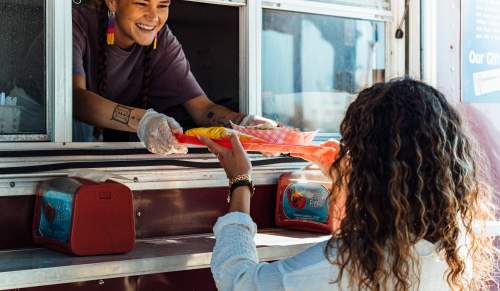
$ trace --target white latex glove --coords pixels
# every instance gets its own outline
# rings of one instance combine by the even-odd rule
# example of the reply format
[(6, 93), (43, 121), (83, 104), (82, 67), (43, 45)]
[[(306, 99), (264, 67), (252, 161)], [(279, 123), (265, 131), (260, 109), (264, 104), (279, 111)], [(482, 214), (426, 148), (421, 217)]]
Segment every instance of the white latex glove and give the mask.
[(275, 121), (267, 118), (265, 118), (260, 116), (252, 115), (248, 115), (244, 117), (239, 125), (242, 126), (259, 126), (272, 127), (276, 127), (280, 125)]
[(180, 154), (184, 154), (188, 152), (187, 146), (179, 143), (173, 134), (183, 133), (181, 126), (172, 118), (157, 112), (149, 108), (141, 119), (138, 125), (137, 134), (141, 142), (143, 142), (148, 150), (153, 153), (162, 154), (164, 155), (177, 153)]

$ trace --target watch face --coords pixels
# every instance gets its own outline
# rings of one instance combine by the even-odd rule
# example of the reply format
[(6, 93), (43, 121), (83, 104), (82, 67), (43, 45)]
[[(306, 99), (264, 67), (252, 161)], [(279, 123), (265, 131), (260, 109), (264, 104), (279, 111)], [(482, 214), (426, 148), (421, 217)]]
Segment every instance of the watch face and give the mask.
[(322, 223), (327, 223), (328, 219), (328, 205), (327, 200), (329, 192), (323, 185), (314, 183), (292, 183), (286, 187), (282, 200), (283, 210), (284, 214), (287, 219), (310, 221)]

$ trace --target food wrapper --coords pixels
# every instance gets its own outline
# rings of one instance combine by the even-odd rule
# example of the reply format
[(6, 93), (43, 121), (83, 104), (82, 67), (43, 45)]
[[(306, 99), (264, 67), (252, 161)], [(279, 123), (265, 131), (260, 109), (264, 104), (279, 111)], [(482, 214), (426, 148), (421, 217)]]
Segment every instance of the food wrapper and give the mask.
[(303, 157), (321, 156), (321, 159), (333, 160), (336, 156), (339, 148), (310, 144), (316, 132), (301, 132), (294, 129), (282, 128), (244, 127), (233, 125), (233, 130), (223, 128), (224, 130), (216, 128), (197, 128), (186, 131), (186, 134), (177, 134), (176, 137), (180, 143), (205, 146), (196, 136), (202, 135), (210, 138), (220, 145), (228, 148), (232, 147), (229, 137), (230, 133), (238, 134), (243, 147), (247, 151), (253, 151), (271, 153), (287, 153), (298, 156)]
[(247, 127), (238, 125), (231, 123), (232, 128), (238, 132), (244, 134), (255, 137), (260, 139), (266, 143), (272, 144), (295, 145), (309, 145), (313, 140), (318, 131), (302, 132), (292, 128), (278, 127), (269, 127), (260, 125)]

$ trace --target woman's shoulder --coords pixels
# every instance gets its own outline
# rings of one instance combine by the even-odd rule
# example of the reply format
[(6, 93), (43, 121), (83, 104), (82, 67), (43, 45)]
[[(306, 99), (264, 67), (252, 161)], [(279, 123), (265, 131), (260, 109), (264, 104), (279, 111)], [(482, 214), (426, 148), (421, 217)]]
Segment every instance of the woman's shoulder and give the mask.
[[(337, 264), (330, 262), (329, 257), (333, 262), (337, 256), (338, 247), (341, 241), (337, 240), (328, 240), (323, 242), (316, 244), (296, 255), (279, 262), (278, 267), (283, 275), (283, 282), (287, 290), (299, 290), (298, 286), (302, 287), (307, 286), (315, 290), (338, 290), (339, 286), (348, 289), (348, 281), (343, 277), (338, 279), (339, 271), (339, 267)], [(420, 240), (415, 246), (415, 253), (419, 257), (420, 265), (420, 288), (417, 290), (449, 290), (444, 275), (447, 269), (446, 261), (439, 256), (436, 245), (426, 240)]]
[(339, 286), (343, 284), (342, 280), (336, 283), (339, 273), (339, 269), (337, 265), (331, 263), (326, 256), (327, 252), (331, 258), (335, 258), (337, 249), (334, 244), (327, 249), (328, 241), (324, 241), (310, 247), (297, 255), (284, 260), (279, 263), (278, 267), (283, 275), (283, 284), (286, 290), (326, 290), (330, 291), (335, 290), (339, 290)]

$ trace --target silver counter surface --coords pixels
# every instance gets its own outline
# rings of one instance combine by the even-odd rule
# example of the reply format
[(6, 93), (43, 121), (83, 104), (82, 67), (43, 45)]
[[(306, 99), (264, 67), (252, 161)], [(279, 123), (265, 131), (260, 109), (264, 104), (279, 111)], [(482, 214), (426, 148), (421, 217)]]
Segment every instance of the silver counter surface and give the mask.
[[(169, 272), (209, 267), (212, 251), (215, 241), (213, 234), (198, 235), (158, 238), (137, 241), (134, 250), (126, 254), (118, 255), (79, 257), (68, 255), (42, 248), (0, 251), (0, 290), (38, 286), (112, 278), (159, 273)], [(258, 254), (261, 261), (271, 261), (276, 260), (294, 255), (315, 243), (326, 240), (331, 236), (279, 229), (260, 230), (255, 239), (258, 249)]]

